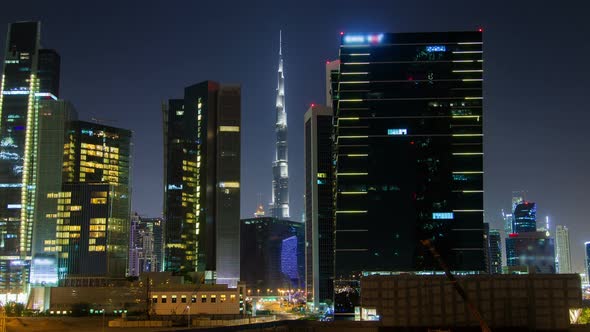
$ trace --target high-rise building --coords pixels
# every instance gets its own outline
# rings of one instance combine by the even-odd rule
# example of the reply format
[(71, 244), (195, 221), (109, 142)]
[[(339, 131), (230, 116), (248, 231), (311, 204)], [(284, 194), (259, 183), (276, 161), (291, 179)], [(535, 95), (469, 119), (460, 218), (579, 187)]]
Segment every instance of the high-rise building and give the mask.
[(48, 198), (56, 199), (57, 213), (51, 217), (56, 219), (56, 239), (44, 241), (44, 252), (57, 252), (58, 260), (58, 272), (60, 279), (69, 279), (81, 277), (96, 277), (121, 278), (126, 275), (128, 266), (129, 228), (131, 184), (130, 179), (131, 147), (131, 131), (102, 124), (82, 121), (74, 121), (70, 124), (64, 147), (64, 156), (61, 192), (47, 193)]
[(276, 294), (277, 289), (303, 289), (305, 284), (304, 275), (304, 250), (305, 245), (304, 224), (299, 222), (268, 217), (258, 217), (260, 218), (245, 219), (241, 220), (241, 235), (240, 239), (241, 247), (241, 280), (246, 283), (247, 288), (254, 290), (260, 289), (264, 293), (268, 289)]
[(490, 229), (488, 237), (489, 252), (488, 254), (490, 266), (489, 264), (489, 274), (502, 274), (502, 250), (501, 246), (502, 240), (500, 230), (496, 229)]
[(384, 271), (418, 271), (440, 269), (431, 254), (419, 242), (423, 239), (431, 239), (445, 261), (455, 271), (484, 271), (483, 210), (482, 90), (483, 72), (482, 32), (342, 34), (340, 50), (340, 74), (335, 83), (334, 104), (336, 184), (335, 239), (335, 278), (350, 278), (359, 272)]
[(136, 214), (131, 219), (129, 249), (129, 265), (128, 274), (131, 276), (138, 276), (144, 272), (160, 272), (162, 255), (162, 243), (161, 220), (158, 218), (143, 218)]
[(555, 242), (556, 248), (556, 267), (558, 273), (572, 273), (571, 256), (570, 252), (569, 231), (567, 227), (562, 225), (557, 225), (556, 228)]
[(506, 240), (506, 244), (507, 266), (510, 273), (516, 272), (521, 273), (555, 273), (555, 253), (554, 240), (547, 236), (546, 232), (534, 232), (512, 233)]
[(239, 279), (240, 261), (239, 227), (240, 223), (240, 110), (241, 90), (239, 86), (229, 86), (210, 81), (206, 81), (184, 88), (184, 99), (172, 99), (163, 107), (164, 121), (164, 145), (165, 199), (164, 203), (165, 219), (165, 270), (186, 273), (198, 271), (205, 272), (206, 279), (236, 287)]
[(289, 206), (288, 175), (288, 160), (287, 137), (287, 116), (285, 106), (285, 95), (284, 76), (282, 50), (282, 36), (281, 34), (279, 52), (278, 79), (276, 102), (276, 123), (275, 127), (276, 137), (276, 153), (273, 165), (272, 205), (272, 211), (271, 215), (276, 218), (280, 218), (284, 219), (290, 217)]
[(333, 190), (332, 139), (332, 109), (326, 106), (312, 105), (304, 115), (305, 179), (305, 201), (306, 271), (306, 282), (308, 303), (312, 303), (316, 309), (320, 303), (332, 302), (333, 294), (334, 267), (333, 262), (334, 257), (333, 244)]
[(513, 214), (511, 213), (505, 213), (504, 209), (502, 209), (502, 217), (504, 224), (504, 231), (506, 235), (513, 233), (512, 229), (513, 219)]
[(530, 202), (524, 202), (516, 205), (513, 215), (513, 224), (512, 231), (517, 234), (527, 232), (537, 232), (536, 217), (536, 203)]
[(586, 274), (590, 279), (590, 242), (585, 242), (585, 260)]
[(37, 194), (36, 186), (38, 165), (37, 133), (39, 122), (39, 99), (49, 97), (57, 100), (59, 84), (59, 56), (55, 51), (40, 49), (40, 22), (21, 22), (9, 24), (8, 29), (2, 78), (0, 84), (0, 239), (0, 294), (10, 294), (5, 300), (22, 300), (21, 296), (26, 292), (26, 284), (29, 278), (29, 270), (32, 253), (32, 237), (35, 212), (34, 208)]
[(526, 200), (526, 192), (521, 190), (519, 191), (513, 191), (512, 194), (512, 211), (510, 212), (514, 213), (515, 210), (517, 205), (524, 203)]
[(38, 157), (38, 169), (36, 177), (36, 188), (37, 192), (34, 210), (35, 222), (33, 226), (33, 238), (32, 257), (30, 281), (31, 285), (56, 285), (58, 280), (57, 269), (57, 253), (45, 250), (47, 241), (56, 240), (56, 217), (58, 212), (55, 200), (49, 194), (61, 191), (62, 185), (62, 167), (64, 160), (64, 145), (66, 141), (66, 137), (69, 132), (71, 121), (77, 119), (77, 113), (71, 104), (65, 100), (50, 100), (39, 101), (37, 153)]

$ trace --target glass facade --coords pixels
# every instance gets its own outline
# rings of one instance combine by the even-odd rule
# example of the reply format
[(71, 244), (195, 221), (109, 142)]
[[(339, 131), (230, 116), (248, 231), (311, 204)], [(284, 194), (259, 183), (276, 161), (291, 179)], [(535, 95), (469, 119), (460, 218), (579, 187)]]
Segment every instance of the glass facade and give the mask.
[(513, 233), (519, 234), (525, 232), (536, 232), (537, 228), (536, 223), (536, 204), (531, 202), (524, 202), (516, 205), (513, 215), (513, 228), (512, 226)]
[(552, 274), (556, 272), (555, 267), (555, 249), (554, 240), (548, 237), (545, 232), (536, 232), (531, 232), (512, 234), (506, 240), (507, 265), (509, 272), (547, 273)]
[(165, 271), (176, 271), (181, 273), (215, 271), (217, 282), (235, 287), (239, 278), (239, 260), (240, 160), (241, 90), (239, 86), (223, 86), (211, 80), (185, 88), (184, 99), (172, 99), (163, 107), (164, 119), (164, 147), (165, 197), (164, 201), (165, 219)]
[[(70, 126), (64, 146), (64, 160), (62, 170), (62, 191), (48, 194), (48, 198), (57, 198), (56, 239), (46, 243), (45, 252), (58, 252), (58, 271), (61, 279), (76, 276), (95, 276), (124, 277), (127, 272), (127, 265), (129, 241), (130, 195), (131, 131), (96, 123), (74, 121)], [(87, 249), (95, 263), (91, 266), (76, 261), (84, 258), (74, 252), (79, 249), (82, 255)], [(80, 241), (73, 235), (71, 243), (67, 238), (67, 233), (73, 229), (81, 236)], [(91, 237), (83, 237), (87, 229)]]
[(8, 30), (2, 76), (0, 82), (0, 242), (0, 294), (22, 294), (26, 291), (33, 244), (32, 238), (35, 213), (34, 207), (37, 195), (36, 185), (38, 164), (37, 154), (39, 115), (39, 100), (48, 97), (57, 100), (59, 81), (59, 55), (54, 51), (40, 49), (40, 22), (21, 22), (10, 24)]
[(556, 265), (558, 273), (572, 273), (571, 255), (570, 250), (569, 231), (567, 227), (562, 225), (557, 225), (556, 228), (555, 242), (556, 248)]
[(490, 262), (489, 271), (490, 274), (502, 274), (502, 242), (500, 230), (496, 229), (490, 229), (488, 238), (489, 248), (489, 264)]
[(245, 219), (241, 220), (240, 232), (241, 254), (241, 280), (246, 283), (246, 287), (254, 292), (259, 288), (264, 294), (268, 288), (274, 292), (278, 289), (303, 289), (305, 272), (305, 236), (304, 223), (268, 217), (258, 217), (260, 218)]
[(305, 189), (306, 265), (306, 282), (308, 302), (313, 303), (315, 308), (318, 308), (319, 304), (333, 301), (333, 216), (333, 194), (332, 135), (332, 109), (325, 106), (314, 105), (304, 115), (305, 129)]
[(587, 276), (590, 276), (590, 242), (585, 242), (585, 249), (586, 267), (586, 272), (585, 270)]
[[(340, 47), (340, 72), (335, 82), (334, 107), (335, 143), (334, 154), (335, 170), (335, 278), (341, 280), (356, 280), (361, 272), (380, 271), (419, 271), (440, 269), (433, 257), (419, 242), (429, 238), (452, 270), (471, 271), (485, 271), (483, 220), (483, 150), (482, 117), (483, 45), (481, 32), (442, 32), (427, 33), (343, 34)], [(351, 306), (340, 306), (336, 298), (335, 312), (351, 313)]]

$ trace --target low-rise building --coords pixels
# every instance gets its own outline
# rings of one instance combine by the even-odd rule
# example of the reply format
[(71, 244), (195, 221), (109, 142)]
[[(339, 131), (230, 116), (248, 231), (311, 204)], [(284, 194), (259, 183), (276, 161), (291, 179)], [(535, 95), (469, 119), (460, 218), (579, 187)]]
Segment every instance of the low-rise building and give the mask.
[[(580, 308), (582, 298), (580, 280), (580, 276), (576, 274), (529, 274), (525, 275), (477, 275), (457, 277), (459, 284), (463, 287), (469, 298), (491, 328), (563, 329), (567, 329), (570, 324), (569, 309)], [(379, 319), (384, 326), (403, 327), (438, 328), (478, 326), (479, 322), (473, 317), (466, 304), (445, 276), (439, 275), (398, 275), (394, 276), (370, 276), (361, 279), (361, 302), (360, 315), (372, 319)]]

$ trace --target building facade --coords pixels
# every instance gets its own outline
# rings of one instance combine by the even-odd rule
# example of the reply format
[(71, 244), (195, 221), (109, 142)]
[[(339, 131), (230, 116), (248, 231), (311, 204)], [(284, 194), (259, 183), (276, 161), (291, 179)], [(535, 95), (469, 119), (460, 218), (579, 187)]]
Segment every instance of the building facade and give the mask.
[(333, 185), (332, 148), (332, 111), (330, 107), (312, 105), (304, 115), (305, 179), (305, 209), (306, 267), (305, 271), (308, 303), (312, 303), (316, 309), (320, 302), (332, 301), (333, 295), (333, 259), (334, 255), (333, 246)]
[[(335, 155), (335, 278), (344, 279), (354, 278), (367, 271), (416, 271), (440, 269), (428, 251), (420, 243), (420, 239), (432, 239), (435, 246), (452, 270), (485, 271), (483, 221), (483, 190), (482, 109), (483, 53), (482, 32), (467, 32), (354, 34), (342, 33), (340, 49), (340, 70), (334, 95)], [(343, 309), (335, 309), (350, 312), (350, 307)]]
[(278, 79), (278, 83), (276, 93), (276, 123), (275, 127), (276, 139), (276, 150), (275, 159), (273, 165), (272, 204), (272, 211), (271, 215), (276, 218), (286, 219), (290, 218), (289, 205), (288, 176), (288, 160), (287, 137), (287, 117), (285, 105), (285, 90), (284, 73), (282, 51), (282, 35), (281, 33), (279, 52)]
[(23, 300), (17, 297), (26, 292), (33, 244), (32, 240), (35, 214), (34, 208), (37, 196), (36, 185), (38, 165), (37, 133), (39, 124), (39, 100), (49, 98), (56, 99), (59, 94), (59, 56), (55, 51), (42, 49), (40, 45), (40, 34), (41, 28), (39, 22), (21, 22), (8, 25), (2, 80), (0, 84), (0, 232), (1, 236), (0, 255), (0, 294), (12, 294), (10, 300)]
[(241, 249), (241, 279), (249, 290), (262, 290), (263, 294), (267, 290), (274, 292), (278, 289), (303, 289), (305, 284), (305, 232), (304, 223), (270, 217), (258, 217), (260, 218), (245, 219), (241, 220), (240, 235)]
[(143, 218), (136, 214), (131, 218), (130, 231), (129, 265), (128, 274), (131, 276), (138, 276), (144, 272), (160, 272), (161, 266), (161, 261), (163, 257), (162, 248), (162, 220), (159, 218)]
[(567, 227), (562, 225), (557, 225), (556, 228), (555, 242), (556, 248), (556, 267), (558, 273), (573, 273), (571, 261), (570, 245), (569, 236), (569, 231)]
[(491, 229), (488, 236), (489, 250), (489, 254), (488, 254), (490, 266), (489, 267), (489, 274), (502, 274), (502, 240), (500, 230), (496, 229)]
[(512, 233), (506, 240), (506, 245), (507, 265), (509, 272), (526, 273), (539, 273), (552, 274), (556, 273), (555, 264), (555, 249), (554, 240), (547, 236), (546, 232), (525, 232), (523, 233)]
[(590, 277), (590, 242), (585, 242), (584, 247), (585, 255), (585, 259), (586, 275)]
[(225, 86), (209, 80), (185, 88), (184, 99), (172, 99), (163, 107), (164, 123), (164, 146), (165, 198), (164, 202), (165, 218), (165, 270), (186, 273), (197, 271), (206, 273), (206, 279), (236, 287), (239, 279), (240, 263), (239, 241), (240, 185), (240, 160), (241, 90), (239, 86)]
[(530, 202), (524, 202), (516, 205), (513, 215), (513, 224), (512, 231), (517, 234), (525, 232), (537, 232), (536, 215), (536, 203)]

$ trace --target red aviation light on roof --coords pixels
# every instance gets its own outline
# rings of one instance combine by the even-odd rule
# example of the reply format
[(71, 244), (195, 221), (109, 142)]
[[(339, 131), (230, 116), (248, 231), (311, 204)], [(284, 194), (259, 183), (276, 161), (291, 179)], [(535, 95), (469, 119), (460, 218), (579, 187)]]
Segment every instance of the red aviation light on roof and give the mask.
[(511, 233), (510, 235), (509, 233), (509, 238), (515, 238), (519, 236), (517, 233)]
[(330, 63), (329, 59), (327, 62), (326, 60), (326, 64), (330, 64)]
[(340, 34), (341, 36), (344, 35), (344, 32), (341, 31)]
[(478, 32), (483, 32), (483, 28), (479, 27), (478, 30)]
[(311, 103), (311, 106), (312, 108), (315, 107), (315, 103)]

